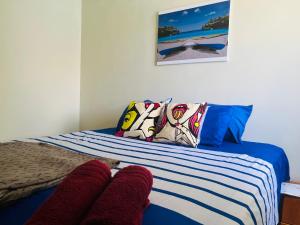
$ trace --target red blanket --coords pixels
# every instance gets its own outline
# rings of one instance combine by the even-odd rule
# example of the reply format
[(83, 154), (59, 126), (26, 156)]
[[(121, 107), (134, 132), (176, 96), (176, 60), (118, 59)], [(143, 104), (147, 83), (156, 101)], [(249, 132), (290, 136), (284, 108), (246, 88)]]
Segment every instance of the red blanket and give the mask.
[(142, 167), (136, 166), (129, 166), (119, 171), (115, 176), (110, 184), (97, 200), (90, 211), (87, 216), (81, 224), (82, 225), (127, 225), (140, 225), (142, 221), (144, 210), (149, 204), (148, 197), (152, 187), (153, 179), (151, 172)]
[(53, 195), (44, 203), (26, 224), (27, 225), (78, 225), (83, 219), (97, 198), (104, 190), (111, 180), (111, 173), (109, 167), (105, 164), (97, 160), (92, 160), (78, 167), (67, 176), (57, 188)]

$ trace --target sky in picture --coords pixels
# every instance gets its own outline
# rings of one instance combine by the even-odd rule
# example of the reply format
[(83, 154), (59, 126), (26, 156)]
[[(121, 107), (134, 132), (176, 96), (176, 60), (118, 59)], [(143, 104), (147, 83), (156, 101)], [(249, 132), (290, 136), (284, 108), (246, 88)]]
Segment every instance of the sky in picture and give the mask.
[(181, 32), (185, 32), (195, 30), (200, 30), (203, 25), (213, 18), (225, 16), (229, 14), (230, 4), (228, 0), (223, 2), (217, 3), (204, 6), (201, 6), (171, 13), (163, 14), (159, 16), (159, 27), (170, 26), (176, 27)]

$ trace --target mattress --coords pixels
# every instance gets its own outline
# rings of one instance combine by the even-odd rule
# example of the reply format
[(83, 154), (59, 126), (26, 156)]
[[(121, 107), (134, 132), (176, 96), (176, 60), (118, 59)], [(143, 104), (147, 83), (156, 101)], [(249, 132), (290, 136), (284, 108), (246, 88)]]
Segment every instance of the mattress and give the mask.
[[(222, 224), (226, 225), (235, 224), (255, 225), (259, 224), (274, 225), (278, 223), (278, 208), (280, 197), (280, 186), (283, 181), (289, 180), (289, 166), (287, 158), (283, 150), (273, 145), (251, 142), (244, 142), (240, 144), (229, 143), (225, 142), (221, 147), (211, 147), (199, 145), (197, 149), (167, 144), (153, 143), (113, 136), (114, 128), (95, 131), (86, 131), (48, 137), (43, 137), (29, 140), (48, 143), (74, 151), (82, 152), (93, 155), (97, 155), (121, 160), (119, 169), (133, 164), (147, 167), (154, 174), (154, 183), (150, 198), (151, 204), (145, 213), (143, 225), (163, 225), (168, 224), (177, 225)], [(52, 188), (37, 193), (18, 201), (15, 204), (0, 210), (0, 220), (2, 225), (23, 225), (43, 201), (56, 189)]]

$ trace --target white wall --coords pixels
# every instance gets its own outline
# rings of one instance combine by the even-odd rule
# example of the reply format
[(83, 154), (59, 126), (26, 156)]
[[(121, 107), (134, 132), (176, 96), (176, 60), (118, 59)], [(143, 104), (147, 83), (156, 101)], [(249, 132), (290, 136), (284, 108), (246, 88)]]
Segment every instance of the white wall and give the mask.
[(230, 61), (225, 63), (203, 63), (187, 65), (161, 66), (155, 66), (155, 48), (158, 11), (186, 5), (201, 1), (193, 0), (84, 0), (83, 5), (81, 99), (81, 129), (91, 129), (115, 126), (118, 117), (126, 104), (133, 99), (140, 100), (149, 98), (158, 100), (171, 96), (178, 102), (189, 101), (193, 102), (206, 101), (225, 104), (254, 104), (255, 108), (245, 134), (245, 139), (276, 144), (285, 149), (291, 163), (292, 178), (300, 180), (300, 134), (298, 130), (300, 126), (300, 106), (299, 102), (300, 90), (300, 78), (299, 74), (300, 58), (300, 26), (299, 1), (269, 0), (233, 0), (232, 4), (230, 44)]
[(80, 59), (81, 37), (81, 0), (0, 0), (0, 141), (21, 137), (48, 135), (78, 130), (79, 126), (80, 82)]

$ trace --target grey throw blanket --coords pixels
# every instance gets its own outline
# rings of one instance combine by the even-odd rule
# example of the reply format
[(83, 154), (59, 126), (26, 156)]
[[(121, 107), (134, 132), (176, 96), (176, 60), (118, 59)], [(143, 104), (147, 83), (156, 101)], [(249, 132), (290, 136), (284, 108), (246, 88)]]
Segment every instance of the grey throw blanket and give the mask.
[(119, 161), (100, 157), (77, 153), (54, 146), (42, 143), (16, 142), (10, 142), (6, 143), (0, 143), (0, 207), (4, 206), (20, 198), (25, 197), (39, 190), (45, 189), (56, 185), (69, 173), (78, 166), (90, 160), (97, 159), (108, 164), (112, 168), (118, 165)]

